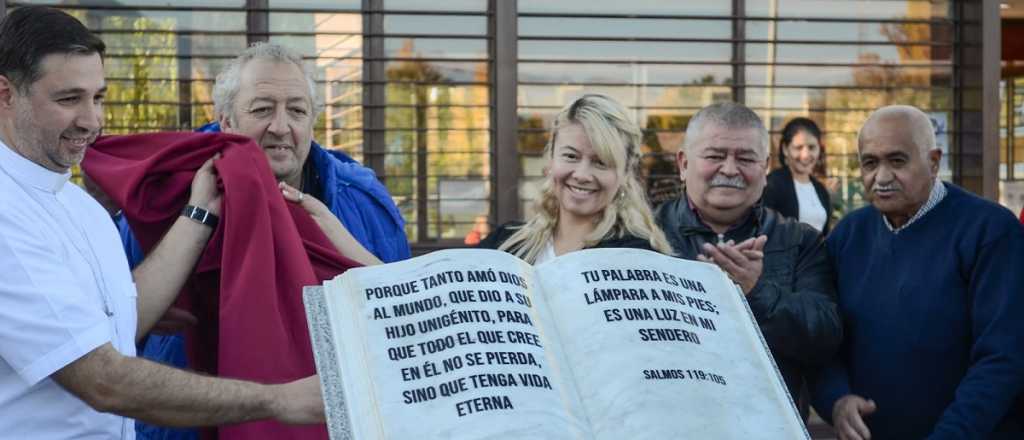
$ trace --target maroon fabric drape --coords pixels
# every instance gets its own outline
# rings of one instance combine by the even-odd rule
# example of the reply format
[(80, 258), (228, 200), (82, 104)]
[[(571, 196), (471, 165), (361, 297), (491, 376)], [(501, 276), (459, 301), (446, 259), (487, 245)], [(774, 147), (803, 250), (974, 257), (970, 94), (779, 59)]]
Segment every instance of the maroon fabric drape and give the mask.
[[(201, 323), (186, 334), (192, 368), (217, 375), (266, 383), (283, 383), (316, 373), (301, 295), (302, 286), (315, 285), (359, 264), (340, 255), (309, 215), (300, 207), (284, 201), (263, 151), (247, 137), (216, 133), (159, 133), (100, 138), (88, 151), (81, 167), (122, 209), (144, 252), (148, 254), (171, 226), (188, 200), (192, 179), (197, 169), (218, 151), (223, 157), (215, 163), (224, 197), (220, 222), (176, 304), (193, 312)], [(266, 421), (219, 428), (219, 439), (328, 439), (324, 425), (297, 427)]]

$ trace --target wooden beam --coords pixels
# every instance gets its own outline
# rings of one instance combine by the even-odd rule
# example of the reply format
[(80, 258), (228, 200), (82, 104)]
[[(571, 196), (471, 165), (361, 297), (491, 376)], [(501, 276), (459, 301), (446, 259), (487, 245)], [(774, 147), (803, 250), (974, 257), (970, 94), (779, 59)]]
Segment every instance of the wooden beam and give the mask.
[(982, 49), (983, 103), (983, 157), (982, 161), (983, 175), (983, 189), (982, 193), (985, 198), (998, 202), (999, 198), (998, 184), (999, 180), (999, 157), (1000, 139), (999, 134), (1000, 100), (999, 94), (1001, 67), (1001, 30), (1000, 1), (981, 1), (982, 17), (981, 29), (983, 45)]
[(518, 112), (517, 104), (518, 70), (518, 39), (517, 18), (518, 6), (516, 0), (490, 0), (492, 41), (493, 46), (492, 53), (494, 59), (491, 70), (492, 84), (492, 123), (494, 129), (492, 163), (494, 203), (492, 207), (493, 221), (498, 224), (520, 219), (519, 198)]

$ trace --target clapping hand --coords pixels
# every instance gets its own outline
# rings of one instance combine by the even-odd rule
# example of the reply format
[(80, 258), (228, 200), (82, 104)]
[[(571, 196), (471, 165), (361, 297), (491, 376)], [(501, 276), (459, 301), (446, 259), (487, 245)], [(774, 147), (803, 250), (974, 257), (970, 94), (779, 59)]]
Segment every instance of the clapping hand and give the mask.
[(758, 281), (762, 273), (764, 256), (763, 249), (767, 239), (767, 235), (760, 235), (736, 244), (731, 240), (727, 242), (714, 245), (706, 242), (702, 248), (705, 253), (697, 256), (697, 260), (715, 264), (728, 274), (730, 278), (740, 286), (745, 295), (750, 293)]

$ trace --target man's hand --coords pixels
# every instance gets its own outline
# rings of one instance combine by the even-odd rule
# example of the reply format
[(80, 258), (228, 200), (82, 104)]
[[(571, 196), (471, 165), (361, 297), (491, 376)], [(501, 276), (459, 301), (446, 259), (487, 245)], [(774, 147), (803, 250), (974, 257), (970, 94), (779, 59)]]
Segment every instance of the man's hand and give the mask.
[(316, 374), (305, 378), (281, 385), (272, 385), (275, 397), (273, 409), (273, 418), (287, 424), (306, 424), (323, 423), (325, 419), (324, 406), (322, 398), (319, 378)]
[(840, 440), (870, 440), (871, 436), (870, 431), (864, 422), (864, 417), (875, 412), (877, 407), (874, 401), (853, 394), (849, 394), (836, 401), (833, 408), (833, 425), (838, 435)]
[(190, 198), (188, 204), (194, 206), (205, 209), (215, 215), (220, 215), (220, 211), (222, 199), (222, 195), (217, 185), (217, 172), (214, 166), (214, 161), (221, 159), (221, 154), (217, 153), (203, 164), (196, 173), (192, 181)]
[[(202, 224), (194, 220), (179, 216), (158, 243), (132, 272), (139, 293), (137, 306), (138, 318), (136, 341), (140, 341), (165, 314), (178, 295), (197, 263), (214, 231), (212, 227)], [(217, 183), (217, 172), (213, 163), (222, 157), (218, 152), (199, 168), (192, 179), (190, 196), (187, 204), (206, 210), (214, 215), (220, 215), (223, 197)]]
[(337, 217), (321, 202), (309, 194), (305, 194), (284, 182), (280, 182), (279, 187), (284, 197), (288, 202), (296, 204), (303, 208), (317, 224), (331, 242), (341, 254), (364, 265), (372, 265), (381, 264), (381, 261), (354, 238)]
[(745, 295), (750, 293), (760, 278), (763, 268), (763, 249), (767, 239), (767, 235), (756, 236), (737, 244), (731, 241), (714, 245), (707, 243), (703, 244), (704, 255), (697, 255), (698, 260), (715, 264), (728, 274), (733, 281), (739, 284)]
[(326, 234), (336, 222), (340, 223), (327, 206), (317, 199), (309, 194), (305, 194), (284, 182), (279, 182), (278, 186), (286, 200), (300, 206), (312, 217)]
[(225, 425), (265, 419), (272, 419), (291, 424), (323, 423), (325, 419), (318, 375), (283, 384), (269, 385), (232, 379), (212, 377), (170, 367), (132, 356), (125, 356), (116, 351), (110, 343), (106, 343), (65, 366), (53, 374), (52, 378), (68, 391), (99, 412), (107, 412), (145, 421), (155, 425), (174, 427), (191, 427)]

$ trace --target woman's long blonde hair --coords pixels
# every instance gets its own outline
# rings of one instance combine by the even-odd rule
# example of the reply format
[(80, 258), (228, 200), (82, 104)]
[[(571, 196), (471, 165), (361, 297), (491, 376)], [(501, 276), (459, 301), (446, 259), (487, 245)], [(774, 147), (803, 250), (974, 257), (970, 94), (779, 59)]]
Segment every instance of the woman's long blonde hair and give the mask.
[[(622, 237), (628, 234), (648, 240), (652, 248), (662, 253), (671, 254), (671, 249), (664, 234), (656, 224), (644, 191), (637, 177), (640, 159), (641, 132), (638, 126), (630, 120), (624, 108), (610, 97), (600, 94), (587, 94), (580, 97), (560, 111), (553, 124), (551, 137), (545, 148), (544, 153), (550, 163), (553, 159), (555, 141), (560, 128), (572, 124), (580, 124), (588, 137), (595, 152), (603, 162), (616, 170), (620, 186), (611, 203), (605, 208), (592, 233), (585, 237), (584, 247), (590, 247), (605, 239)], [(558, 223), (560, 207), (555, 193), (554, 182), (549, 174), (542, 185), (540, 198), (534, 202), (536, 214), (498, 248), (509, 252), (532, 264), (551, 238)]]

